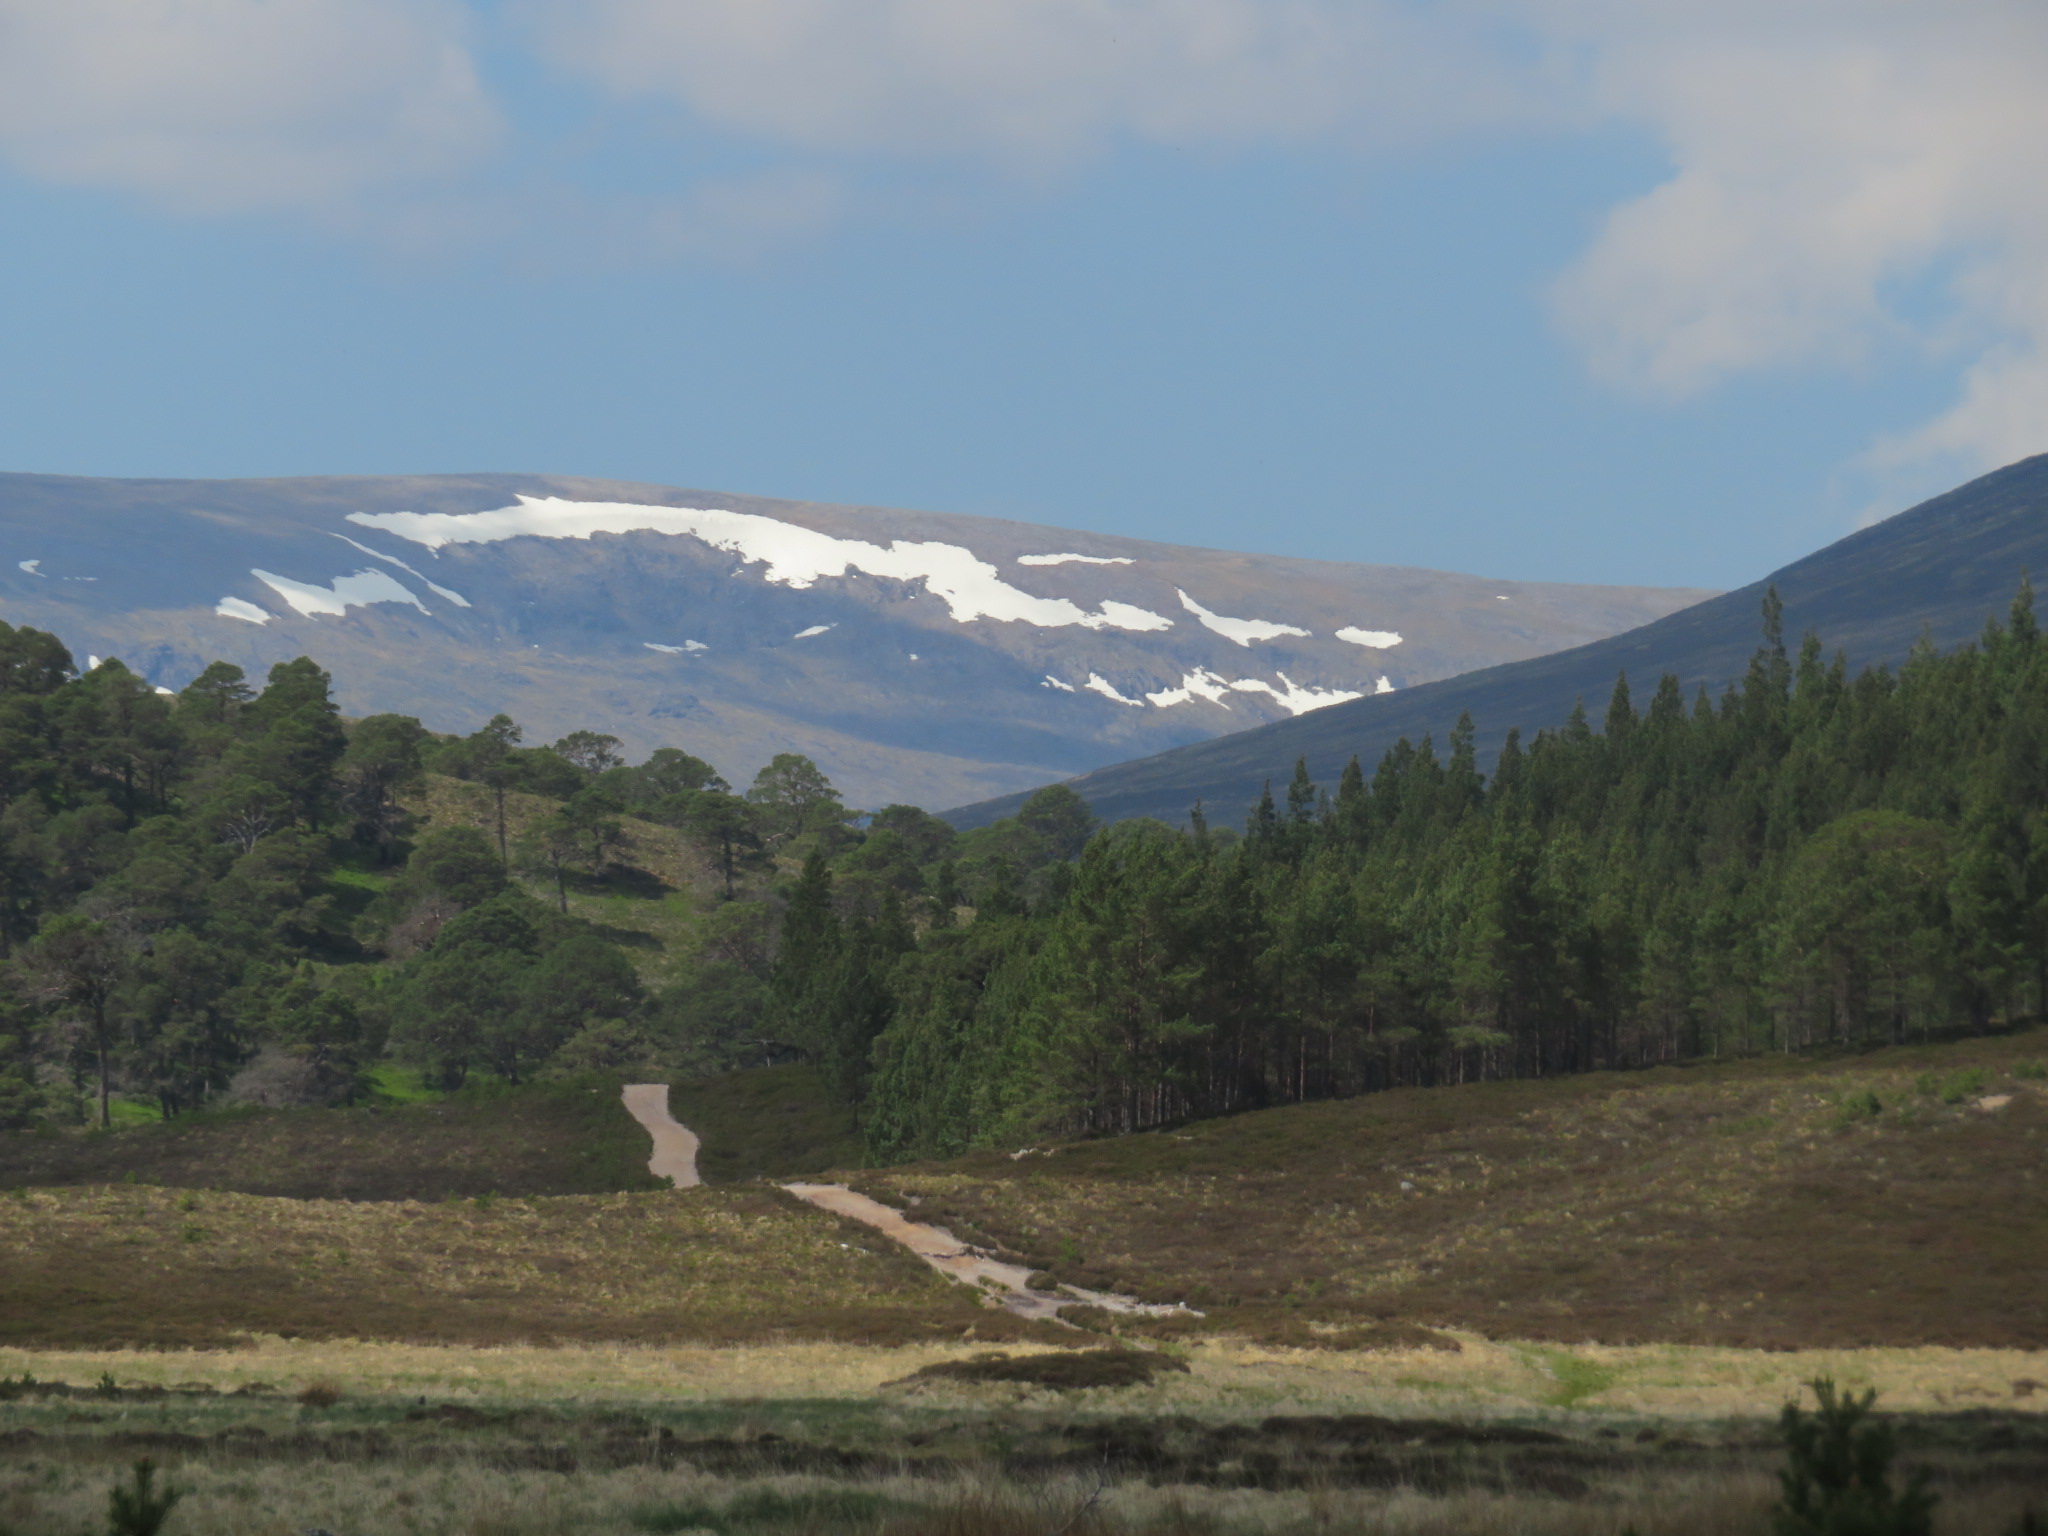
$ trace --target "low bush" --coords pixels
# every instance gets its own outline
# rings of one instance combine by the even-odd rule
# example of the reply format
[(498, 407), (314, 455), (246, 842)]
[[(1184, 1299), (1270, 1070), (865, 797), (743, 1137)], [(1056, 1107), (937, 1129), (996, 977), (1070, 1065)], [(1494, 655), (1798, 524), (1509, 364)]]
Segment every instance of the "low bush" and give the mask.
[(968, 1360), (938, 1362), (925, 1366), (905, 1380), (1022, 1384), (1064, 1391), (1094, 1388), (1121, 1388), (1147, 1384), (1162, 1373), (1187, 1372), (1187, 1364), (1161, 1352), (1122, 1349), (1092, 1349), (1079, 1351), (1014, 1356), (1004, 1353), (984, 1354)]

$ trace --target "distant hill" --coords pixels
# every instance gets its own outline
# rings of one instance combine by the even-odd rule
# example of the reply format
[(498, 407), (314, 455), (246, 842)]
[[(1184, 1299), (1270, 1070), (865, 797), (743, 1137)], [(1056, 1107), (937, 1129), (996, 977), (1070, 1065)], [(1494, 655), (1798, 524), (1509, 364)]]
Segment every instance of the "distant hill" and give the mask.
[[(1689, 693), (1700, 685), (1716, 691), (1741, 674), (1761, 639), (1761, 599), (1771, 584), (1780, 591), (1789, 646), (1811, 630), (1856, 666), (1900, 661), (1923, 635), (1944, 649), (1979, 635), (1988, 617), (2004, 614), (2024, 571), (2048, 572), (2048, 454), (2007, 466), (1833, 544), (1758, 581), (1621, 634), (1546, 656), (1490, 667), (1385, 696), (1362, 698), (1247, 731), (1095, 771), (1069, 782), (1105, 820), (1147, 815), (1178, 824), (1199, 799), (1217, 825), (1239, 823), (1268, 780), (1283, 781), (1301, 757), (1317, 781), (1331, 786), (1353, 754), (1369, 769), (1396, 740), (1433, 734), (1440, 746), (1462, 713), (1471, 713), (1483, 761), (1491, 762), (1507, 732), (1559, 725), (1581, 699), (1598, 718), (1620, 673), (1626, 671), (1640, 707), (1666, 672), (1677, 675)], [(1012, 813), (1024, 797), (1018, 794), (946, 812), (947, 819), (965, 829)]]
[(1414, 685), (1621, 632), (1707, 595), (1683, 590), (1557, 585), (1193, 549), (986, 519), (549, 476), (483, 475), (223, 481), (115, 480), (0, 474), (0, 619), (57, 632), (81, 661), (114, 655), (160, 686), (177, 690), (215, 657), (252, 671), (306, 653), (331, 671), (346, 711), (414, 713), (434, 729), (467, 731), (504, 709), (541, 742), (586, 726), (618, 735), (634, 753), (681, 746), (743, 781), (776, 752), (814, 757), (857, 806), (957, 804), (1272, 721), (1341, 698)]

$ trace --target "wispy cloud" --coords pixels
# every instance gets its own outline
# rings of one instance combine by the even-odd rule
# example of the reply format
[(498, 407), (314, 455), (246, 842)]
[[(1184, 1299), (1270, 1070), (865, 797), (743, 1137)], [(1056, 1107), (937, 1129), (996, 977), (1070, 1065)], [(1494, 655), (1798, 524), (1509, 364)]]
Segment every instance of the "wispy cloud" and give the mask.
[(705, 123), (834, 156), (856, 153), (988, 158), (1029, 170), (1066, 165), (1123, 137), (1172, 144), (1284, 143), (1331, 137), (1358, 142), (1385, 141), (1517, 114), (1522, 109), (1520, 76), (1481, 43), (1501, 22), (1478, 11), (1383, 0), (876, 0), (522, 0), (519, 10), (544, 56), (613, 92), (673, 99)]
[[(2011, 0), (1797, 0), (1638, 4), (1563, 1), (1538, 7), (1554, 38), (1582, 52), (1586, 93), (1602, 113), (1647, 125), (1670, 149), (1671, 178), (1620, 208), (1555, 290), (1559, 318), (1603, 376), (1680, 396), (1762, 368), (1852, 365), (1885, 344), (1971, 349), (1963, 397), (1937, 420), (1874, 445), (1868, 466), (1890, 477), (1973, 470), (2048, 448), (2048, 91), (2048, 9)], [(1900, 297), (1932, 279), (1942, 287), (1932, 316)]]
[[(1920, 427), (1873, 443), (1866, 467), (1897, 478), (1976, 468), (2048, 447), (2048, 43), (2048, 10), (2036, 0), (978, 0), (507, 0), (488, 10), (444, 0), (0, 0), (0, 154), (30, 176), (133, 192), (184, 212), (286, 211), (402, 247), (486, 241), (562, 259), (565, 226), (587, 260), (737, 257), (827, 228), (857, 207), (867, 172), (910, 164), (1041, 184), (1124, 142), (1219, 147), (1336, 144), (1379, 155), (1432, 139), (1629, 123), (1655, 137), (1671, 162), (1666, 179), (1619, 206), (1553, 289), (1560, 329), (1615, 386), (1680, 398), (1762, 370), (1849, 366), (1901, 344), (1951, 357), (1962, 379), (1954, 405)], [(480, 37), (598, 102), (653, 104), (633, 155), (685, 154), (693, 135), (746, 147), (746, 168), (707, 172), (660, 196), (576, 187), (572, 152), (558, 184), (528, 188), (507, 171), (508, 144), (553, 133), (509, 91), (488, 89)]]
[(474, 18), (457, 0), (13, 0), (0, 0), (0, 152), (28, 174), (58, 182), (136, 192), (177, 210), (207, 213), (281, 209), (333, 219), (396, 187), (444, 183), (479, 165), (497, 141), (500, 124), (467, 45)]

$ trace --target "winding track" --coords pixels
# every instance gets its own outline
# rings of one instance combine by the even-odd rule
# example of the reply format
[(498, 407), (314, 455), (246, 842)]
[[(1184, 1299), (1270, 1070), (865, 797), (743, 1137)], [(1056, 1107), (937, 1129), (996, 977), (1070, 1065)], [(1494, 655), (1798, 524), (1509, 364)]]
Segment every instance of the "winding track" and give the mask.
[(668, 1109), (668, 1084), (638, 1084), (622, 1087), (622, 1100), (628, 1112), (646, 1128), (653, 1142), (653, 1153), (647, 1165), (651, 1174), (669, 1179), (675, 1188), (691, 1188), (702, 1183), (696, 1164), (700, 1141), (694, 1133), (674, 1120)]
[[(1063, 1306), (1090, 1305), (1121, 1313), (1156, 1315), (1194, 1312), (1183, 1305), (1144, 1304), (1130, 1297), (1064, 1285), (1052, 1291), (1031, 1288), (1029, 1268), (1003, 1262), (957, 1239), (943, 1228), (911, 1221), (901, 1212), (844, 1186), (795, 1182), (779, 1187), (822, 1210), (861, 1222), (908, 1249), (945, 1277), (975, 1289), (993, 1304), (1022, 1317), (1056, 1321)], [(647, 1129), (655, 1144), (648, 1166), (651, 1173), (668, 1178), (677, 1189), (701, 1184), (696, 1165), (699, 1138), (669, 1115), (667, 1084), (638, 1084), (622, 1089), (624, 1106)]]

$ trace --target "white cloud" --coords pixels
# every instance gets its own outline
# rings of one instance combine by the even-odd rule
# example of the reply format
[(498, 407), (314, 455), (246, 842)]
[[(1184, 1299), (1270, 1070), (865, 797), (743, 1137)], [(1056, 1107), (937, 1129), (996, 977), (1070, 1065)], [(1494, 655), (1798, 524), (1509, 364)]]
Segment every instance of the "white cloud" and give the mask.
[[(843, 221), (863, 193), (863, 163), (920, 158), (1043, 176), (1124, 141), (1187, 148), (1336, 144), (1368, 151), (1489, 132), (1636, 125), (1663, 146), (1671, 167), (1660, 183), (1617, 205), (1553, 290), (1559, 323), (1602, 378), (1679, 399), (1762, 369), (1861, 367), (1905, 353), (1958, 371), (1958, 399), (1935, 419), (1876, 443), (1869, 463), (1885, 473), (1977, 468), (2048, 447), (2048, 62), (2048, 7), (2039, 0), (959, 0), (209, 0), (0, 0), (0, 158), (45, 181), (131, 191), (185, 212), (293, 211), (410, 249), (471, 242), (581, 265), (747, 256)], [(746, 169), (691, 177), (650, 196), (576, 184), (588, 143), (642, 136), (620, 154), (670, 153), (644, 114), (618, 134), (533, 118), (542, 175), (507, 177), (500, 110), (478, 74), (485, 34), (509, 56), (521, 46), (603, 97), (667, 101), (690, 128), (747, 141)]]
[(1559, 317), (1603, 376), (1680, 396), (1760, 368), (1855, 365), (1896, 346), (1971, 357), (1961, 400), (1932, 424), (1881, 444), (1872, 458), (1883, 468), (1942, 458), (1965, 472), (2048, 448), (2048, 90), (2048, 10), (2031, 0), (1664, 0), (1524, 0), (1557, 40), (1584, 50), (1588, 99), (1608, 115), (1648, 125), (1667, 145), (1674, 171), (1660, 186), (1619, 207), (1555, 291)]
[(838, 155), (861, 152), (988, 156), (1031, 167), (1063, 163), (1119, 135), (1168, 144), (1286, 142), (1334, 134), (1355, 138), (1412, 137), (1417, 130), (1511, 111), (1509, 73), (1463, 39), (1485, 16), (1384, 0), (897, 0), (527, 0), (523, 8), (543, 53), (559, 65), (620, 94), (670, 97), (715, 127)]
[(0, 0), (0, 154), (31, 175), (62, 183), (139, 192), (178, 209), (206, 212), (282, 209), (331, 215), (386, 187), (439, 180), (460, 172), (491, 145), (498, 127), (465, 44), (472, 16), (457, 0)]

